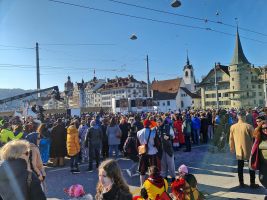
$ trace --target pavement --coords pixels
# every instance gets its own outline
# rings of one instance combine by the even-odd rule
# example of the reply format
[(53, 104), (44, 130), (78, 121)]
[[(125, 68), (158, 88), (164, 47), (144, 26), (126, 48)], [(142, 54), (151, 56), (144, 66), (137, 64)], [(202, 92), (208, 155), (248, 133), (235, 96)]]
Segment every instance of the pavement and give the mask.
[[(175, 163), (176, 169), (182, 164), (189, 166), (189, 172), (196, 176), (198, 183), (199, 190), (204, 193), (207, 199), (218, 200), (232, 199), (245, 200), (264, 200), (264, 196), (267, 195), (267, 191), (262, 186), (258, 189), (251, 189), (250, 187), (240, 188), (238, 186), (239, 184), (237, 174), (237, 162), (234, 155), (228, 151), (223, 153), (215, 153), (210, 151), (211, 147), (210, 145), (201, 145), (199, 146), (193, 146), (192, 152), (182, 152), (181, 150), (175, 153)], [(47, 187), (47, 195), (48, 199), (68, 199), (68, 195), (64, 194), (63, 189), (75, 184), (79, 184), (83, 185), (86, 192), (95, 195), (96, 191), (95, 189), (98, 181), (97, 171), (89, 172), (86, 171), (88, 164), (81, 164), (80, 168), (82, 173), (74, 175), (70, 173), (70, 168), (67, 166), (63, 168), (53, 168), (47, 167), (47, 177), (46, 181)], [(125, 158), (119, 158), (118, 162), (122, 170), (123, 175), (130, 187), (131, 191), (135, 194), (137, 194), (139, 190), (139, 176), (128, 177), (126, 170), (131, 166), (132, 162)], [(245, 184), (249, 184), (249, 175), (247, 166), (245, 166), (244, 175)], [(258, 176), (256, 176), (256, 183), (260, 184), (258, 180)]]

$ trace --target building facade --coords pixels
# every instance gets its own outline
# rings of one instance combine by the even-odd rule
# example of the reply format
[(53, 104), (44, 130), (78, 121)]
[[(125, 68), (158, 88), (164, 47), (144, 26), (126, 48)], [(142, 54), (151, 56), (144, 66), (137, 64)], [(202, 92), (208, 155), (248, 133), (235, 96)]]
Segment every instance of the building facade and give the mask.
[[(199, 85), (201, 89), (202, 102), (202, 106), (204, 109), (209, 108), (216, 108), (218, 103), (219, 107), (224, 108), (245, 108), (259, 106), (265, 106), (264, 98), (263, 81), (260, 76), (261, 72), (260, 68), (256, 68), (249, 63), (243, 52), (239, 36), (238, 30), (237, 29), (235, 48), (233, 57), (230, 66), (224, 66), (219, 63), (215, 64), (215, 66), (202, 81)], [(215, 75), (216, 77), (216, 84), (215, 84)]]
[(200, 96), (196, 92), (196, 83), (194, 73), (194, 69), (189, 60), (188, 55), (186, 63), (183, 69), (183, 77), (174, 79), (164, 80), (158, 81), (154, 80), (151, 85), (152, 95), (154, 101), (157, 105), (158, 111), (165, 112), (173, 111), (178, 110), (183, 110), (193, 108), (200, 108)]
[(137, 81), (132, 75), (128, 75), (130, 76), (124, 78), (120, 77), (116, 77), (115, 79), (108, 79), (106, 83), (99, 89), (96, 91), (101, 94), (101, 99), (102, 107), (112, 107), (112, 98), (118, 99), (119, 98), (126, 98), (124, 99), (131, 98), (146, 97), (146, 83), (142, 81)]

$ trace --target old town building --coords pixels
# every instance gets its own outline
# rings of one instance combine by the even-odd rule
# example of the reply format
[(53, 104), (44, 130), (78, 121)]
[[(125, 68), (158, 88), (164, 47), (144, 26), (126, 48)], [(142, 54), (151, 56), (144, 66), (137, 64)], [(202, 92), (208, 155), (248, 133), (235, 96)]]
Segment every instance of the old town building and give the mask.
[[(229, 66), (225, 66), (218, 63), (210, 71), (206, 77), (202, 81), (199, 85), (201, 89), (202, 103), (202, 108), (216, 108), (218, 101), (218, 106), (224, 108), (245, 108), (259, 106), (264, 106), (264, 98), (263, 81), (261, 78), (261, 70), (259, 67), (257, 68), (251, 65), (244, 54), (241, 44), (238, 29), (236, 35), (236, 40), (233, 58)], [(216, 76), (216, 84), (215, 84), (215, 74)]]

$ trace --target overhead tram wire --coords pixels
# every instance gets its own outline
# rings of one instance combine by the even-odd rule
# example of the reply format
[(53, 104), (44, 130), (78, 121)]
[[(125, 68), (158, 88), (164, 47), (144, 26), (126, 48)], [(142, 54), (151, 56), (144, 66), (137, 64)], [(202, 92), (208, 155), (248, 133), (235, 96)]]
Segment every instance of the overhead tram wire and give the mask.
[[(160, 13), (172, 15), (176, 16), (181, 17), (187, 18), (204, 22), (210, 22), (215, 24), (219, 24), (230, 27), (235, 28), (236, 28), (236, 25), (234, 25), (222, 22), (223, 21), (218, 21), (212, 20), (205, 18), (201, 18), (187, 15), (179, 14), (171, 12), (160, 10), (143, 6), (140, 6), (135, 4), (127, 3), (115, 0), (106, 0), (108, 1), (116, 3), (125, 5), (134, 7), (143, 9)], [(237, 27), (241, 30), (245, 31), (250, 32), (264, 36), (267, 36), (267, 34), (263, 33), (248, 29), (249, 28), (239, 27), (241, 26)]]
[(0, 44), (1, 47), (16, 48), (19, 49), (26, 49), (31, 50), (36, 48), (34, 47), (23, 47), (19, 46), (7, 45)]
[[(226, 35), (235, 36), (234, 34), (224, 32), (209, 28), (201, 27), (200, 26), (188, 25), (179, 23), (171, 22), (160, 20), (149, 18), (136, 16), (123, 13), (119, 13), (117, 12), (100, 9), (82, 5), (71, 3), (66, 2), (57, 0), (48, 0), (48, 1), (61, 4), (77, 7), (92, 10), (107, 13), (116, 15), (128, 17), (138, 19), (155, 22), (172, 25), (184, 27), (188, 28), (197, 29), (203, 30), (210, 31)], [(253, 39), (252, 38), (244, 37), (240, 35), (240, 37), (245, 39), (258, 42), (264, 44), (266, 44), (267, 42)]]
[(115, 44), (110, 44), (106, 43), (108, 44), (102, 43), (104, 44), (98, 43), (100, 44), (96, 43), (95, 44), (85, 43), (72, 43), (74, 44), (68, 43), (53, 43), (55, 44), (51, 43), (40, 43), (40, 45), (45, 46), (115, 46)]

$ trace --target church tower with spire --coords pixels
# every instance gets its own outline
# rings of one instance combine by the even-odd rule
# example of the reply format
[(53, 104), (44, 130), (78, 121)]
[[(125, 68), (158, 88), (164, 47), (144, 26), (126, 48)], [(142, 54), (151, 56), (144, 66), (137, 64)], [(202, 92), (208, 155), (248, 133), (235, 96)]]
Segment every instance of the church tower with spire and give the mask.
[(187, 54), (187, 59), (185, 67), (184, 65), (183, 73), (184, 71), (183, 78), (185, 86), (189, 91), (194, 92), (195, 92), (195, 80), (194, 69), (192, 65), (190, 63), (188, 55), (188, 51)]
[(251, 78), (251, 65), (250, 63), (245, 56), (242, 47), (240, 40), (239, 33), (237, 27), (236, 39), (234, 53), (231, 63), (229, 66), (230, 84), (230, 91), (231, 107), (240, 108), (248, 107), (252, 106), (253, 102), (250, 102), (252, 97)]

